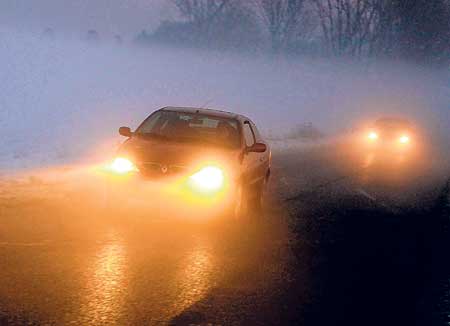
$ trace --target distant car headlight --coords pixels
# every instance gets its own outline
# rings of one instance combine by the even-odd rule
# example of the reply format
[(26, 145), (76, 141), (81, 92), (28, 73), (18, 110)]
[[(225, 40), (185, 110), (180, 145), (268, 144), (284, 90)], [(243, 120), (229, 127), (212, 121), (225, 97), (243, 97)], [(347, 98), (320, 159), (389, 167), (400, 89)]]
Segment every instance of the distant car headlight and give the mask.
[(215, 192), (221, 190), (223, 187), (225, 182), (225, 178), (223, 170), (217, 167), (213, 166), (208, 166), (203, 168), (189, 177), (189, 185), (196, 190), (202, 192)]
[(130, 172), (137, 171), (137, 168), (133, 162), (128, 159), (120, 157), (116, 157), (112, 163), (111, 162), (110, 168), (112, 171), (118, 174), (125, 174)]
[(377, 133), (375, 132), (370, 132), (368, 135), (368, 139), (372, 140), (373, 141), (377, 140), (379, 137)]
[(406, 144), (410, 142), (410, 140), (409, 136), (405, 135), (403, 135), (399, 138), (399, 142), (402, 144)]

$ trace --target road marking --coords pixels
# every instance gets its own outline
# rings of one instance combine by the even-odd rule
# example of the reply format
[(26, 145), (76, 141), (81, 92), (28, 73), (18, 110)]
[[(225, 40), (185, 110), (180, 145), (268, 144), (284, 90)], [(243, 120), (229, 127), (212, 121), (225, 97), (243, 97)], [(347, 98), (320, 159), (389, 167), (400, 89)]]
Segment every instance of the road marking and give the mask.
[(375, 197), (371, 195), (363, 189), (362, 188), (358, 188), (357, 190), (356, 188), (356, 192), (360, 194), (374, 202), (377, 201)]

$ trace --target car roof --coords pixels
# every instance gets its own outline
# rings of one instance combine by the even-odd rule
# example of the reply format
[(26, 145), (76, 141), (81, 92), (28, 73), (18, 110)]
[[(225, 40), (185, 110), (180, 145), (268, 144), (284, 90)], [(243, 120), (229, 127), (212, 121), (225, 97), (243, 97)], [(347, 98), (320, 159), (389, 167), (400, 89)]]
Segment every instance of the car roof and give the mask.
[(242, 121), (249, 120), (248, 118), (239, 114), (234, 113), (226, 111), (219, 110), (206, 108), (186, 107), (165, 107), (159, 110), (162, 111), (168, 111), (185, 113), (198, 114), (216, 117), (224, 118), (241, 120)]

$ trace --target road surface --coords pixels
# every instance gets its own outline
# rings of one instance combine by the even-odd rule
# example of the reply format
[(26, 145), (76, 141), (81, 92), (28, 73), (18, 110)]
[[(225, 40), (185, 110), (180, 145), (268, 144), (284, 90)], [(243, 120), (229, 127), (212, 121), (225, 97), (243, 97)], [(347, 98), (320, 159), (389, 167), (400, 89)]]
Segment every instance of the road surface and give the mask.
[(272, 325), (293, 324), (316, 325), (407, 325), (447, 325), (450, 321), (450, 270), (448, 262), (448, 191), (445, 187), (445, 174), (422, 178), (393, 187), (374, 182), (356, 167), (342, 159), (338, 151), (327, 146), (274, 153), (274, 170), (264, 214), (246, 222), (215, 220), (206, 222), (165, 214), (160, 209), (136, 215), (116, 214), (105, 217), (94, 192), (83, 188), (86, 184), (73, 177), (68, 181), (49, 181), (44, 177), (4, 178), (0, 186), (0, 325)]

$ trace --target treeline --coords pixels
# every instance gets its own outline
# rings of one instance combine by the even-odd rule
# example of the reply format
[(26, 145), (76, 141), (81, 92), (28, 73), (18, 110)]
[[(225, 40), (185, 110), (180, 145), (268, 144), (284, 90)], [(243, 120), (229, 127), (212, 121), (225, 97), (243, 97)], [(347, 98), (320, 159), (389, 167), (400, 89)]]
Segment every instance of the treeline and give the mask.
[(180, 15), (178, 20), (162, 22), (157, 30), (150, 34), (142, 33), (137, 40), (141, 42), (163, 42), (200, 47), (227, 48), (266, 49), (274, 53), (303, 54), (359, 58), (400, 58), (425, 63), (448, 63), (450, 59), (450, 0), (246, 0), (171, 0)]

